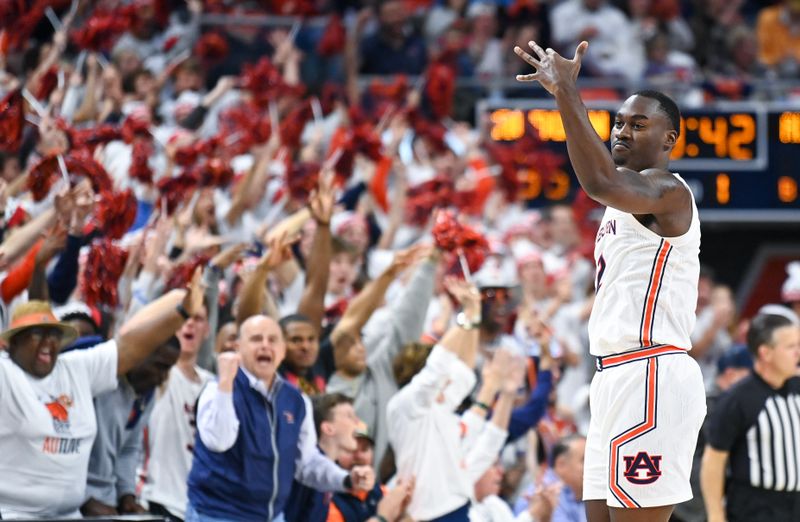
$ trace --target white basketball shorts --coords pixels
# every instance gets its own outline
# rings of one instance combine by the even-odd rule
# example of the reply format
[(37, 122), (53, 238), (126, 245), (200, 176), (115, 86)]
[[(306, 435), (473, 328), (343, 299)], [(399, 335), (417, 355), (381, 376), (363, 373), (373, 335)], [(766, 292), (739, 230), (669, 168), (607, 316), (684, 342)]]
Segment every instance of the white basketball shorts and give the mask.
[(690, 474), (699, 431), (706, 413), (705, 389), (699, 365), (683, 349), (667, 346), (655, 346), (598, 359), (598, 371), (591, 382), (590, 395), (591, 416), (584, 463), (583, 500), (605, 500), (608, 506), (622, 508), (656, 507), (676, 504), (691, 499)]

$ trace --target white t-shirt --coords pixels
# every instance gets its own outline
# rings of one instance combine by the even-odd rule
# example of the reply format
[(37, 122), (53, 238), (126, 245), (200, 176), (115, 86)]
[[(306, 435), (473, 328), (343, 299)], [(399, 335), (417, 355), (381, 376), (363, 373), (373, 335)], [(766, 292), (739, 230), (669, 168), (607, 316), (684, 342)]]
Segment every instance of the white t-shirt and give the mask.
[(52, 372), (43, 379), (34, 378), (12, 361), (6, 352), (0, 353), (0, 477), (0, 513), (4, 519), (13, 518), (58, 517), (74, 516), (85, 499), (85, 492), (89, 457), (97, 430), (93, 397), (115, 389), (117, 385), (117, 343), (112, 340), (90, 349), (73, 351), (59, 356)]
[(196, 366), (195, 370), (199, 376), (199, 382), (191, 381), (177, 366), (173, 366), (164, 389), (159, 391), (149, 425), (148, 439), (149, 443), (147, 477), (142, 493), (142, 499), (160, 504), (176, 517), (185, 518), (185, 510), (188, 500), (187, 480), (192, 463), (195, 434), (195, 419), (194, 410), (195, 404), (206, 382), (213, 378), (213, 374)]

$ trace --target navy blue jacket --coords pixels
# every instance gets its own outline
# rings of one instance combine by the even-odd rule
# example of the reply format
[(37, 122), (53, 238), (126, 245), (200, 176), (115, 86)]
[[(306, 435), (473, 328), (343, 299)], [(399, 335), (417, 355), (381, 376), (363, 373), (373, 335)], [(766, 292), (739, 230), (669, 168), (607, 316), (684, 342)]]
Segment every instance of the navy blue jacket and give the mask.
[(375, 485), (364, 500), (361, 499), (349, 493), (335, 493), (333, 497), (333, 502), (340, 512), (343, 518), (347, 522), (362, 522), (377, 514), (377, 508), (378, 504), (383, 497), (383, 491), (380, 484), (377, 480)]
[(306, 409), (300, 392), (277, 375), (274, 381), (271, 402), (251, 386), (248, 378), (240, 368), (234, 382), (233, 401), (240, 429), (233, 447), (223, 453), (208, 450), (198, 433), (195, 442), (193, 465), (188, 479), (189, 501), (200, 514), (228, 520), (269, 521), (282, 512), (286, 503), (295, 474), (295, 463), (299, 455), (298, 440)]

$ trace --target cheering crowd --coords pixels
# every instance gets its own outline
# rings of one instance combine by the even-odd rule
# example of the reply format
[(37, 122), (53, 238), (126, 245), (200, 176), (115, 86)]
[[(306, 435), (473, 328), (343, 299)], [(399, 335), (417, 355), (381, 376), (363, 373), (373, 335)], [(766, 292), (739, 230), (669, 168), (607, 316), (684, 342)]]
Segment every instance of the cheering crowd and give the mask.
[[(757, 13), (748, 2), (699, 2), (687, 19), (679, 2), (630, 1), (623, 11), (602, 1), (479, 3), (387, 0), (369, 8), (320, 2), (114, 1), (15, 0), (2, 3), (0, 93), (0, 341), (0, 515), (4, 519), (153, 513), (169, 520), (386, 521), (408, 520), (583, 521), (582, 470), (594, 361), (588, 354), (587, 323), (594, 295), (598, 207), (581, 192), (534, 210), (522, 198), (531, 168), (545, 186), (567, 160), (542, 147), (531, 127), (515, 144), (492, 143), (487, 130), (456, 119), (471, 111), (476, 92), (456, 88), (455, 77), (513, 77), (519, 66), (508, 52), (515, 43), (542, 38), (562, 47), (590, 38), (589, 74), (602, 78), (707, 78), (703, 96), (741, 95), (747, 80), (767, 71), (777, 76), (795, 75), (800, 52), (795, 30), (779, 31), (768, 23), (798, 25), (798, 1), (788, 0)], [(779, 388), (795, 374), (800, 346), (780, 328), (796, 328), (800, 306), (800, 263), (791, 263), (782, 290), (783, 303), (764, 309), (757, 318), (738, 318), (731, 288), (716, 282), (710, 267), (701, 274), (693, 350), (711, 398), (766, 364)], [(685, 521), (704, 520), (721, 506), (720, 458), (710, 462), (701, 479), (704, 440), (696, 455), (697, 499), (678, 507), (674, 516)], [(268, 28), (247, 22), (247, 16), (328, 14), (324, 22)], [(738, 441), (723, 435), (722, 420), (710, 416), (711, 458), (736, 454)], [(794, 348), (796, 359), (764, 359), (763, 344)], [(203, 15), (226, 15), (224, 26), (200, 25)], [(755, 35), (759, 37), (758, 56), (742, 56)], [(798, 461), (789, 491), (800, 490), (800, 451)], [(364, 86), (360, 74), (383, 75)], [(800, 399), (786, 410), (800, 413)]]

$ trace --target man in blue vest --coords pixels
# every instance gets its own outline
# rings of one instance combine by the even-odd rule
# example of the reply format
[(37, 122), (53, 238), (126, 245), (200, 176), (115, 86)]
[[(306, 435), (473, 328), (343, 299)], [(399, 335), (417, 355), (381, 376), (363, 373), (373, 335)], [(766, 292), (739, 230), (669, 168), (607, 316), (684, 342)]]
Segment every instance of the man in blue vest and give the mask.
[(220, 353), (218, 360), (218, 381), (209, 383), (199, 398), (197, 414), (197, 431), (193, 464), (188, 481), (189, 499), (186, 516), (187, 522), (216, 522), (224, 520), (252, 520), (285, 522), (283, 511), (294, 479), (316, 490), (334, 492), (354, 489), (370, 490), (375, 480), (371, 468), (357, 467), (348, 473), (322, 454), (318, 449), (312, 414), (300, 392), (277, 375), (277, 369), (285, 355), (285, 345), (279, 325), (269, 317), (259, 315), (248, 318), (240, 327), (238, 352)]

